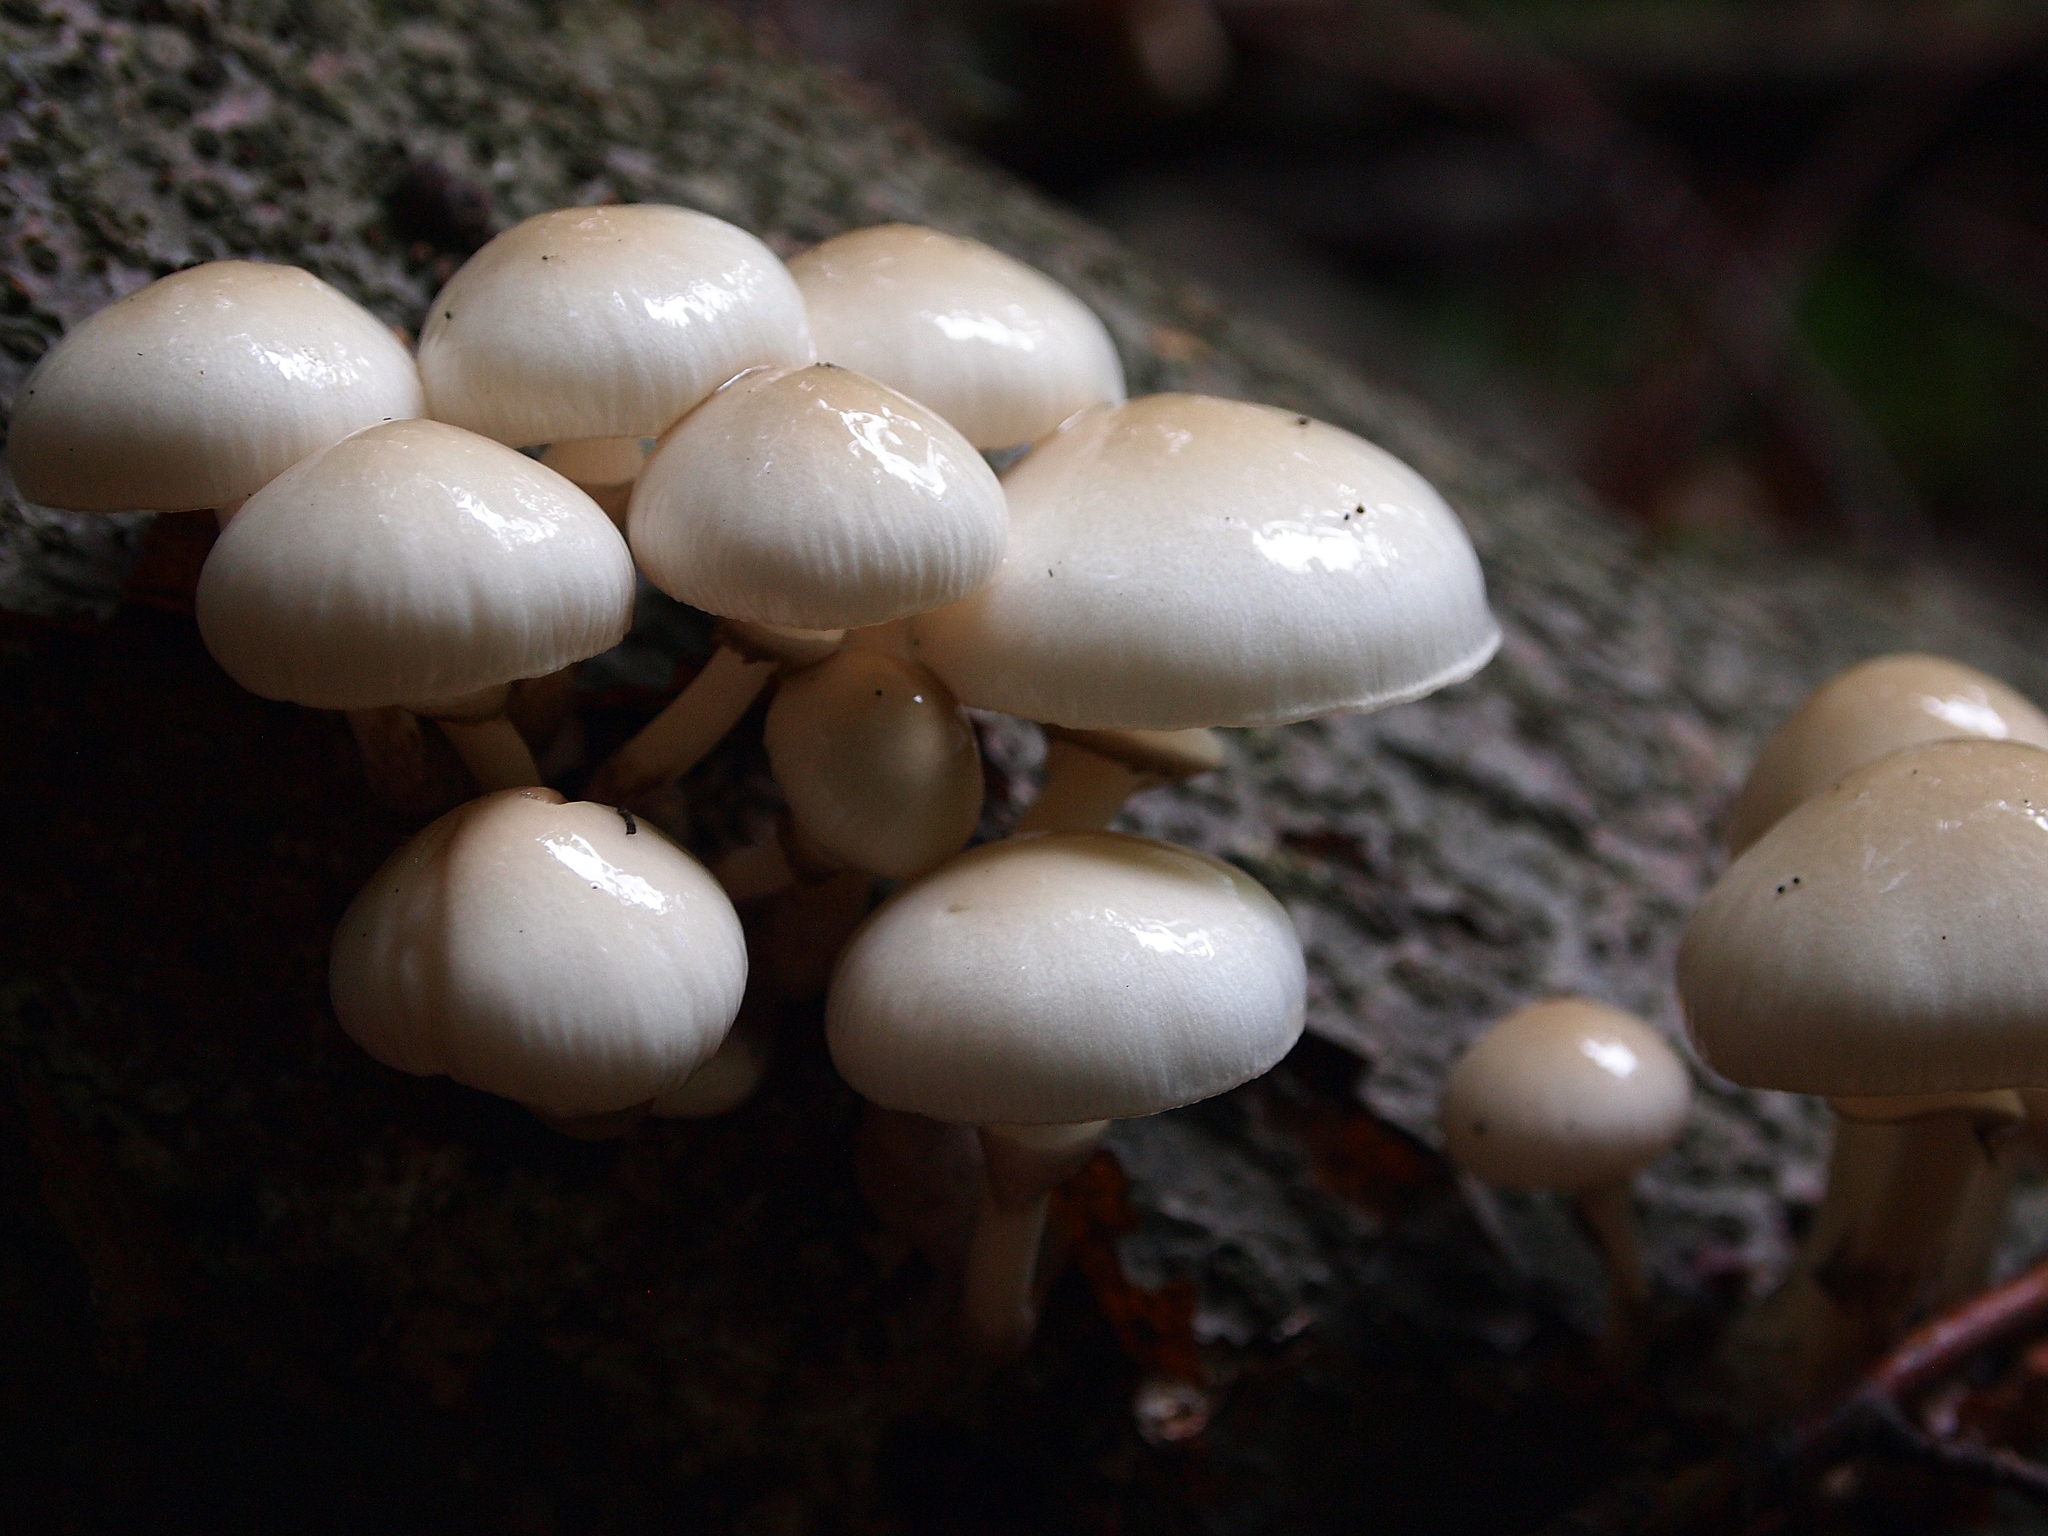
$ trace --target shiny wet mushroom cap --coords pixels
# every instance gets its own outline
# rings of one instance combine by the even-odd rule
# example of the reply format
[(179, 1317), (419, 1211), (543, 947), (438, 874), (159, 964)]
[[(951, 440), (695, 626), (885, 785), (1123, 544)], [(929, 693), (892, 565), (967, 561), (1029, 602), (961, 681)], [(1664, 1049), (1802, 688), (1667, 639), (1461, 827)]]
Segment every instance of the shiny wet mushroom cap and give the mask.
[(1854, 772), (1786, 815), (1723, 874), (1688, 923), (1679, 957), (1679, 989), (1693, 1041), (1710, 1066), (1745, 1085), (1826, 1095), (1867, 1097), (1977, 1091), (2048, 1082), (2048, 751), (2013, 742), (1950, 740), (1906, 748)]
[(513, 450), (450, 425), (420, 419), (365, 430), (291, 468), (249, 501), (215, 543), (197, 586), (196, 615), (208, 649), (235, 680), (261, 696), (333, 709), (415, 706), (550, 673), (618, 643), (630, 622), (635, 581), (625, 542), (599, 507), (565, 479)]
[(1037, 270), (978, 242), (911, 225), (892, 224), (849, 232), (824, 242), (791, 261), (790, 270), (806, 300), (821, 359), (858, 370), (925, 404), (950, 422), (979, 449), (1005, 449), (1036, 440), (1082, 407), (1126, 398), (1121, 364), (1104, 324), (1072, 294)]
[(731, 905), (702, 867), (648, 826), (592, 802), (565, 803), (555, 791), (524, 788), (474, 800), (436, 821), (401, 848), (354, 899), (336, 931), (329, 976), (335, 1012), (346, 1030), (375, 1059), (409, 1073), (441, 1074), (562, 1118), (601, 1115), (648, 1103), (677, 1087), (716, 1053), (739, 1007), (747, 971), (744, 940)]
[(10, 469), (23, 496), (45, 505), (88, 511), (215, 509), (241, 501), (298, 460), (366, 426), (424, 414), (421, 384), (411, 355), (390, 328), (325, 282), (294, 266), (218, 260), (171, 274), (95, 313), (68, 332), (36, 364), (14, 399), (7, 450)]
[(495, 237), (464, 264), (436, 296), (421, 334), (419, 364), (433, 416), (516, 447), (591, 438), (656, 436), (732, 376), (754, 366), (808, 363), (813, 355), (802, 300), (785, 267), (761, 241), (737, 226), (693, 210), (649, 203), (560, 209), (534, 216)]
[(1796, 805), (1860, 767), (1892, 751), (1927, 741), (1966, 738), (2013, 740), (2048, 748), (2048, 716), (2003, 682), (1962, 663), (1932, 655), (1905, 653), (1874, 658), (1841, 672), (1819, 687), (1767, 742), (1729, 815), (1728, 844), (1739, 855)]
[(723, 617), (813, 630), (875, 625), (958, 599), (986, 584), (1001, 562), (1009, 522), (1002, 488), (984, 460), (960, 434), (928, 408), (850, 369), (822, 365), (792, 370), (762, 370), (734, 379), (673, 428), (650, 457), (633, 492), (627, 524), (635, 558), (651, 580), (673, 597)]
[(1303, 1027), (1306, 978), (1300, 944), (1286, 912), (1247, 875), (1206, 855), (1140, 838), (1093, 831), (1008, 839), (967, 852), (893, 897), (854, 935), (835, 973), (826, 1016), (834, 1063), (856, 1089), (874, 1103), (960, 1124), (1061, 1124), (1145, 1115), (1219, 1094), (1268, 1070), (1297, 1040)]
[(1691, 1101), (1690, 1079), (1682, 1062), (1657, 1033), (1628, 1013), (1584, 998), (1556, 998), (1524, 1007), (1494, 1025), (1459, 1058), (1446, 1079), (1438, 1121), (1453, 1159), (1483, 1181), (1500, 1186), (1574, 1191), (1626, 1178), (1667, 1150), (1683, 1129)]
[(1001, 571), (975, 595), (910, 621), (912, 651), (966, 703), (1068, 728), (1173, 730), (1203, 726), (1272, 724), (1405, 702), (1472, 675), (1490, 658), (1499, 640), (1475, 554), (1457, 518), (1425, 480), (1392, 456), (1346, 431), (1269, 407), (1189, 395), (1158, 395), (1080, 413), (1005, 475), (1011, 534)]

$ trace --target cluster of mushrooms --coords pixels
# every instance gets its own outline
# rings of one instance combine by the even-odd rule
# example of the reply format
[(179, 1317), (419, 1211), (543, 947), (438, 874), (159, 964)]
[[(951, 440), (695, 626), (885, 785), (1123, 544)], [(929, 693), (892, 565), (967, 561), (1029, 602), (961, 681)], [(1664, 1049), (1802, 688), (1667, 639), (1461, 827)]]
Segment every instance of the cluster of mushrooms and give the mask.
[[(1414, 471), (1345, 431), (1265, 406), (1174, 394), (1131, 400), (1102, 322), (1058, 284), (983, 245), (907, 225), (855, 230), (784, 264), (748, 232), (680, 207), (617, 205), (543, 213), (491, 240), (436, 296), (415, 352), (373, 317), (301, 269), (224, 260), (166, 276), (78, 325), (33, 370), (13, 405), (10, 468), (27, 498), (76, 511), (215, 511), (221, 526), (195, 597), (202, 636), (227, 673), (260, 696), (346, 712), (374, 783), (427, 719), (448, 737), (482, 792), (406, 842), (352, 903), (333, 941), (330, 994), (342, 1025), (377, 1061), (507, 1095), (572, 1134), (619, 1134), (646, 1114), (712, 1114), (750, 1093), (765, 1059), (740, 1017), (750, 975), (737, 901), (840, 884), (863, 914), (877, 878), (899, 885), (839, 950), (825, 1009), (833, 1061), (874, 1107), (979, 1131), (985, 1199), (962, 1263), (965, 1331), (996, 1355), (1026, 1343), (1047, 1194), (1090, 1156), (1108, 1122), (1201, 1100), (1267, 1071), (1301, 1033), (1306, 967), (1286, 913), (1242, 871), (1194, 851), (1103, 830), (1133, 790), (1221, 765), (1214, 727), (1270, 725), (1412, 700), (1480, 669), (1499, 642), (1475, 556), (1452, 512)], [(2048, 719), (1995, 680), (1931, 657), (1892, 657), (1852, 670), (1821, 691), (1770, 743), (1734, 813), (1734, 862), (1688, 928), (1678, 978), (1690, 1032), (1704, 1060), (1740, 1083), (1827, 1095), (1842, 1119), (1828, 1196), (1792, 1281), (1733, 1331), (1732, 1368), (1796, 1401), (1839, 1379), (1916, 1311), (1981, 1284), (2031, 1086), (2047, 1083)], [(1480, 1040), (1448, 1078), (1441, 1119), (1449, 1150), (1479, 1179), (1573, 1192), (1625, 1307), (1644, 1293), (1627, 1210), (1630, 1177), (1678, 1137), (1690, 1102), (1687, 1070), (1650, 1028), (1604, 1005), (1564, 998), (1525, 1008)], [(507, 709), (514, 688), (546, 687), (626, 635), (639, 577), (721, 621), (712, 661), (570, 801), (549, 787)], [(706, 869), (633, 811), (689, 771), (772, 686), (763, 739), (786, 808), (775, 836)], [(1012, 836), (970, 850), (984, 783), (965, 704), (1040, 722), (1050, 738), (1046, 785)]]
[[(2047, 1152), (2048, 1032), (2048, 716), (2000, 681), (1946, 658), (1902, 653), (1857, 664), (1820, 687), (1767, 743), (1730, 813), (1730, 865), (1691, 919), (1681, 946), (1677, 983), (1690, 1037), (1706, 1064), (1741, 1085), (1825, 1096), (1837, 1120), (1827, 1187), (1788, 1280), (1731, 1328), (1721, 1354), (1727, 1384), (1759, 1415), (1812, 1408), (1874, 1358), (1915, 1319), (1965, 1299), (1984, 1285), (2019, 1158), (2029, 1141)], [(1630, 1338), (1644, 1287), (1625, 1199), (1629, 1178), (1670, 1146), (1684, 1127), (1690, 1093), (1687, 1073), (1660, 1037), (1636, 1019), (1585, 999), (1558, 999), (1520, 1010), (1485, 1033), (1448, 1074), (1439, 1115), (1448, 1148), (1473, 1177), (1498, 1185), (1569, 1191), (1609, 1264), (1616, 1339)]]
[[(968, 1336), (1000, 1355), (1029, 1340), (1034, 1266), (1049, 1192), (1090, 1156), (1108, 1121), (1195, 1102), (1266, 1072), (1300, 1036), (1307, 979), (1287, 914), (1242, 871), (1194, 851), (1103, 830), (1132, 789), (1220, 765), (1213, 727), (1274, 724), (1407, 701), (1473, 674), (1499, 643), (1476, 558), (1454, 514), (1413, 470), (1353, 435), (1284, 410), (1188, 395), (1131, 399), (1101, 320), (1052, 280), (980, 244), (904, 225), (854, 231), (783, 264), (753, 235), (697, 211), (615, 204), (542, 213), (495, 237), (445, 284), (413, 350), (343, 295), (298, 268), (223, 260), (172, 274), (88, 318), (44, 356), (15, 399), (9, 453), (16, 484), (31, 501), (81, 511), (214, 511), (221, 525), (195, 594), (201, 636), (224, 670), (257, 695), (347, 713), (373, 784), (431, 720), (483, 792), (407, 841), (356, 898), (333, 940), (330, 993), (340, 1023), (377, 1061), (507, 1095), (572, 1134), (621, 1133), (643, 1115), (712, 1113), (742, 1099), (760, 1074), (761, 1044), (735, 1025), (750, 983), (737, 901), (851, 880), (863, 909), (876, 878), (899, 883), (839, 953), (825, 1012), (834, 1063), (875, 1107), (979, 1130), (987, 1193), (965, 1257), (961, 1312)], [(592, 775), (579, 802), (548, 788), (507, 704), (624, 638), (640, 578), (719, 620), (717, 653), (667, 708)], [(633, 811), (689, 770), (772, 685), (764, 746), (786, 806), (776, 835), (707, 869)], [(1042, 722), (1051, 738), (1046, 788), (1014, 835), (971, 850), (984, 781), (965, 704)]]

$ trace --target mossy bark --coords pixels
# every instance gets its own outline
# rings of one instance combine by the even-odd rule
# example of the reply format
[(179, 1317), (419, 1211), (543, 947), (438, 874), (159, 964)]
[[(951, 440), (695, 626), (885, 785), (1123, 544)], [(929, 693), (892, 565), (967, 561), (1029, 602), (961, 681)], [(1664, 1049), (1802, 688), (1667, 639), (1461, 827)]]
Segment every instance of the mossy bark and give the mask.
[[(720, 1121), (651, 1124), (616, 1146), (557, 1139), (515, 1107), (376, 1069), (339, 1034), (324, 1000), (327, 935), (350, 895), (408, 828), (369, 806), (341, 720), (248, 699), (218, 676), (185, 618), (116, 604), (146, 520), (67, 517), (25, 507), (0, 484), (0, 603), (22, 615), (0, 630), (8, 832), (0, 946), (0, 1265), (14, 1504), (24, 1528), (237, 1511), (270, 1530), (445, 1521), (522, 1529), (794, 1531), (1351, 1528), (1368, 1505), (1380, 1530), (1521, 1527), (1612, 1468), (1611, 1399), (1529, 1363), (1590, 1360), (1558, 1318), (1598, 1316), (1596, 1267), (1554, 1204), (1513, 1205), (1501, 1256), (1425, 1149), (1443, 1064), (1487, 1020), (1543, 993), (1583, 990), (1676, 1028), (1670, 963), (1681, 921), (1716, 869), (1719, 818), (1761, 739), (1821, 677), (1858, 657), (1907, 646), (1951, 653), (2048, 698), (2048, 634), (2036, 619), (1939, 570), (1870, 573), (1821, 553), (1720, 554), (1649, 541), (1380, 391), (1124, 254), (1098, 232), (705, 12), (675, 5), (5, 0), (0, 167), (0, 398), (63, 328), (155, 275), (229, 254), (302, 263), (408, 331), (453, 265), (492, 228), (555, 205), (612, 198), (684, 202), (744, 224), (785, 252), (852, 225), (907, 218), (986, 239), (1066, 281), (1110, 322), (1136, 390), (1189, 389), (1268, 400), (1364, 432), (1418, 465), (1467, 519), (1508, 641), (1476, 682), (1388, 714), (1234, 735), (1230, 771), (1137, 801), (1126, 824), (1233, 858), (1290, 904), (1312, 957), (1311, 1045), (1270, 1081), (1200, 1109), (1119, 1126), (1054, 1223), (1072, 1263), (1025, 1363), (989, 1382), (961, 1374), (931, 1274), (864, 1212), (847, 1155), (856, 1110), (801, 1010), (763, 1092)], [(1783, 1263), (1785, 1194), (1811, 1188), (1820, 1119), (1800, 1102), (1707, 1084), (1686, 1141), (1642, 1183), (1650, 1273), (1680, 1317), (1711, 1315), (1726, 1280)], [(1219, 1406), (1197, 1461), (1146, 1408), (1142, 1376), (1204, 1377)], [(753, 761), (739, 741), (698, 778), (699, 826)], [(984, 733), (999, 767), (1027, 767), (1034, 734), (995, 722)], [(644, 664), (675, 617), (652, 611), (639, 636)], [(1353, 1057), (1367, 1063), (1365, 1120), (1350, 1099)]]

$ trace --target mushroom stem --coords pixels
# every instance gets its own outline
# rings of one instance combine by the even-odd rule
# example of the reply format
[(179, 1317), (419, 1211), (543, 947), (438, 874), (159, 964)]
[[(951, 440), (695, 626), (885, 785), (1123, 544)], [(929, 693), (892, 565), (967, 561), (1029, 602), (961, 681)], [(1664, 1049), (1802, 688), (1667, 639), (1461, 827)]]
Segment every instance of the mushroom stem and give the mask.
[(1022, 1353), (1036, 1328), (1036, 1304), (1032, 1288), (1050, 1192), (1089, 1161), (1108, 1126), (1107, 1120), (1075, 1124), (983, 1127), (979, 1130), (987, 1169), (987, 1192), (976, 1223), (967, 1258), (961, 1315), (964, 1334), (978, 1349), (992, 1358), (1007, 1359)]
[[(1864, 1365), (1883, 1351), (1910, 1320), (1961, 1287), (1965, 1294), (1983, 1279), (1964, 1272), (1986, 1261), (1998, 1224), (1986, 1211), (2010, 1177), (2010, 1139), (2021, 1113), (2015, 1094), (1968, 1095), (1979, 1103), (1896, 1120), (1840, 1117), (1830, 1161), (1829, 1186), (1804, 1247), (1786, 1283), (1730, 1334), (1724, 1361), (1744, 1387), (1792, 1406), (1810, 1404), (1846, 1383)], [(1862, 1117), (1876, 1112), (1883, 1100), (1841, 1101)]]
[(776, 834), (763, 842), (735, 852), (720, 860), (711, 871), (734, 903), (766, 898), (793, 886), (814, 884), (840, 873), (846, 867), (823, 852), (786, 813), (778, 819)]
[(1599, 1249), (1609, 1282), (1613, 1316), (1618, 1317), (1641, 1308), (1648, 1296), (1648, 1285), (1636, 1232), (1631, 1178), (1593, 1185), (1575, 1193), (1576, 1215)]
[(248, 499), (244, 497), (223, 504), (212, 510), (217, 528), (224, 530)]
[(777, 672), (777, 661), (754, 657), (722, 642), (704, 668), (660, 713), (601, 766), (586, 793), (604, 804), (635, 800), (661, 788), (692, 768), (734, 727)]
[(1046, 777), (1042, 791), (1020, 817), (1014, 832), (1101, 830), (1109, 825), (1129, 797), (1158, 780), (1124, 764), (1102, 757), (1069, 740), (1054, 738), (1047, 742)]
[(419, 811), (431, 803), (433, 791), (418, 717), (401, 707), (389, 706), (381, 708), (348, 710), (344, 713), (373, 796), (386, 807), (405, 812)]
[(542, 781), (530, 749), (510, 721), (502, 715), (479, 722), (443, 720), (437, 722), (475, 779), (482, 793), (539, 785)]
[(1037, 799), (1026, 809), (1016, 828), (1017, 832), (1102, 830), (1113, 820), (1130, 796), (1140, 791), (1184, 780), (1222, 767), (1225, 759), (1221, 740), (1214, 730), (1199, 728), (1176, 731), (1077, 731), (1047, 726), (1046, 780)]

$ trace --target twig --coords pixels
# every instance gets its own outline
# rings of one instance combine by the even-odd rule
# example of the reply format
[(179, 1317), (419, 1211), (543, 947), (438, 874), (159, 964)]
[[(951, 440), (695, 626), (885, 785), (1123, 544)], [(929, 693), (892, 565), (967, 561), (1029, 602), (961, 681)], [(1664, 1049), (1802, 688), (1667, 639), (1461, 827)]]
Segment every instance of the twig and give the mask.
[(2010, 1342), (2048, 1322), (2048, 1259), (1910, 1333), (1837, 1405), (1776, 1439), (1689, 1467), (1670, 1479), (1627, 1478), (1603, 1489), (1545, 1528), (1543, 1536), (1703, 1536), (1713, 1533), (1775, 1529), (1773, 1515), (1793, 1500), (1800, 1478), (1865, 1452), (1889, 1452), (1980, 1483), (2011, 1489), (2048, 1505), (2048, 1468), (2009, 1450), (1926, 1432), (1908, 1416), (1911, 1403), (1985, 1351)]

